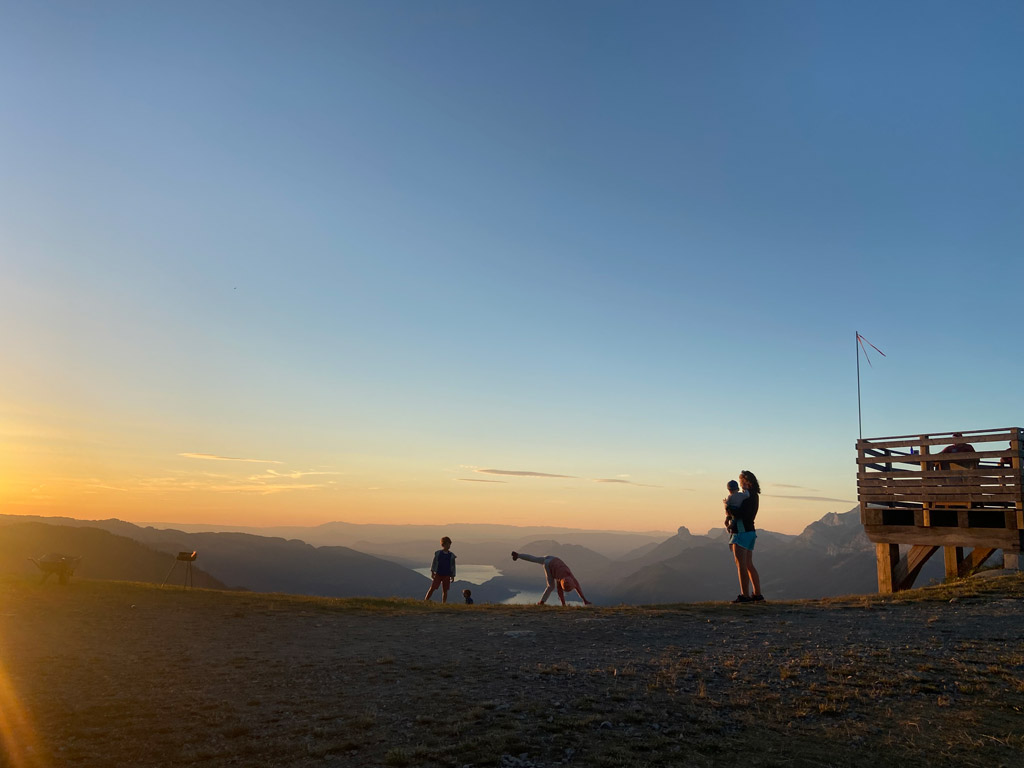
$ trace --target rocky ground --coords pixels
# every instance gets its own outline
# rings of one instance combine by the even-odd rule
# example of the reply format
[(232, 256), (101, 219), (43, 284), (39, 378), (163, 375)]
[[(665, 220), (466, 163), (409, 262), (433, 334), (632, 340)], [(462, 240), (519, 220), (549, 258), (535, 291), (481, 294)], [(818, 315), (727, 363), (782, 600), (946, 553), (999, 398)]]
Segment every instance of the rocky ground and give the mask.
[(891, 596), (747, 605), (707, 604), (642, 608), (427, 605), (415, 601), (339, 600), (165, 588), (105, 582), (77, 582), (65, 587), (22, 580), (0, 582), (0, 729), (9, 766), (543, 766), (759, 765), (826, 766), (1024, 766), (1024, 577), (1017, 573)]

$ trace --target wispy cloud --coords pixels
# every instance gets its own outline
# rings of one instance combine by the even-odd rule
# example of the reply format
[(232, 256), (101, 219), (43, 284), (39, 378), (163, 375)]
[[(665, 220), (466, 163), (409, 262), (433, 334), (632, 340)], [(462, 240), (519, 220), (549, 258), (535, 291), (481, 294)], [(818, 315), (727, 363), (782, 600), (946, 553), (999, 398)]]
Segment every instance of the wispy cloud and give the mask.
[(574, 479), (576, 476), (530, 471), (491, 469), (474, 469), (476, 473), (499, 475), (522, 477), (555, 478), (561, 478)]
[(269, 464), (283, 464), (283, 462), (275, 460), (255, 459), (250, 458), (228, 457), (210, 454), (200, 453), (179, 453), (178, 456), (189, 458), (222, 461), (232, 461)]
[(294, 480), (306, 477), (331, 476), (338, 476), (345, 473), (339, 472), (317, 471), (308, 471), (278, 472), (272, 469), (268, 469), (265, 473), (253, 476), (251, 480), (267, 479), (265, 480), (284, 479), (289, 479)]
[(188, 492), (201, 491), (225, 493), (242, 493), (268, 495), (294, 491), (311, 490), (321, 490), (330, 486), (324, 483), (304, 484), (289, 482), (269, 482), (259, 478), (234, 479), (230, 478), (204, 476), (188, 478), (176, 477), (159, 477), (143, 478), (138, 481), (139, 490), (154, 492)]
[(806, 501), (818, 501), (844, 503), (856, 503), (855, 500), (818, 496), (783, 495), (769, 494), (763, 494), (772, 498)]
[(601, 479), (596, 479), (592, 482), (600, 483), (621, 484), (642, 487), (659, 488), (664, 486), (654, 485), (634, 482), (632, 481), (619, 478), (605, 478)]
[(795, 485), (779, 483), (768, 483), (765, 487), (782, 488), (798, 490), (805, 490), (815, 492), (819, 489), (817, 489), (799, 485)]
[[(481, 468), (469, 465), (462, 465), (461, 469), (468, 469), (475, 473), (493, 475), (517, 477), (565, 479), (585, 479), (578, 476), (527, 470), (514, 470), (487, 468)], [(653, 485), (632, 481), (629, 474), (620, 474), (611, 478), (598, 478), (590, 479), (589, 482), (625, 485), (644, 487), (659, 488), (664, 486)], [(470, 482), (507, 482), (496, 480), (486, 480), (466, 478), (457, 478), (457, 479)]]
[(492, 483), (507, 484), (507, 481), (501, 480), (480, 479), (476, 478), (456, 478), (456, 480), (466, 482), (488, 483)]

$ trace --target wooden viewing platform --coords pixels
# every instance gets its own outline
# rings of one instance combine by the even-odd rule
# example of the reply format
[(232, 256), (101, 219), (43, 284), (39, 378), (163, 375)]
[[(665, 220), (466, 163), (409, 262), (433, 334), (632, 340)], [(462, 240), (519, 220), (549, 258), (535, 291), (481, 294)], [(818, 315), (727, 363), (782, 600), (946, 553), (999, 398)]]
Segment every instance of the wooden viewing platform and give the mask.
[[(1022, 492), (1021, 428), (998, 429), (875, 438), (858, 440), (858, 495), (864, 531), (876, 547), (879, 592), (886, 593), (910, 588), (926, 561), (942, 547), (947, 579), (971, 574), (998, 550), (1002, 550), (1004, 567), (1018, 569), (1024, 536), (1024, 496)], [(901, 558), (899, 546), (910, 547)]]

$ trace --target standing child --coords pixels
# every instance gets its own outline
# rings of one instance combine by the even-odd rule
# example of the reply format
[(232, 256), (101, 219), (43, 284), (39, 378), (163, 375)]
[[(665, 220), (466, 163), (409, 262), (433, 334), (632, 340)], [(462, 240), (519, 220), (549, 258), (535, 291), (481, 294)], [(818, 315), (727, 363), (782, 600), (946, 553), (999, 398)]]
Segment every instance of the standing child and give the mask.
[(431, 567), (431, 573), (432, 583), (424, 599), (429, 601), (432, 595), (439, 586), (442, 588), (442, 602), (446, 604), (450, 585), (456, 574), (456, 555), (449, 550), (453, 541), (447, 536), (440, 539), (441, 549), (435, 552)]
[(737, 480), (730, 480), (727, 484), (727, 489), (730, 495), (723, 500), (726, 513), (725, 524), (726, 530), (731, 534), (737, 533), (737, 527), (736, 518), (744, 500), (748, 498), (749, 493), (745, 491), (741, 491)]

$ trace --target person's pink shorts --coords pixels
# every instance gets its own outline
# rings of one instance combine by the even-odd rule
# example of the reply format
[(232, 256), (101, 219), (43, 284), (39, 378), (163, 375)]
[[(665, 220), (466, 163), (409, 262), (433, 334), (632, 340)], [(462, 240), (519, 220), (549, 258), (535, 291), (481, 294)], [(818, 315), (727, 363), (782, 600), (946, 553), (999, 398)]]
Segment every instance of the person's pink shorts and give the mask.
[(432, 582), (431, 589), (436, 589), (442, 585), (445, 591), (449, 590), (452, 578), (451, 576), (445, 576), (434, 574)]
[(568, 577), (561, 579), (561, 585), (564, 592), (579, 591), (579, 585), (575, 578)]

